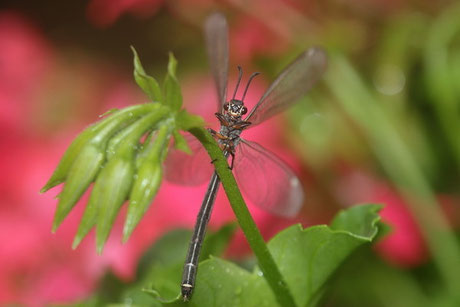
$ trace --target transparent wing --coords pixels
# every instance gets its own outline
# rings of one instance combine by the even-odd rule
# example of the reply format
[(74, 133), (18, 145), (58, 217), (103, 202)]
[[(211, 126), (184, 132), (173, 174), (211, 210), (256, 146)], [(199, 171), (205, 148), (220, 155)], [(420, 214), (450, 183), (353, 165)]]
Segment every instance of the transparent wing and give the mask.
[(300, 209), (303, 203), (304, 195), (300, 182), (296, 176), (288, 166), (272, 153), (268, 151), (256, 143), (242, 140), (237, 147), (235, 159), (234, 171), (239, 187), (247, 198), (254, 204), (268, 211), (281, 216), (292, 217), (296, 215)]
[(256, 125), (264, 121), (274, 115), (286, 109), (292, 105), (300, 98), (315, 84), (325, 71), (327, 64), (327, 57), (324, 50), (317, 47), (313, 47), (299, 55), (290, 65), (285, 68), (270, 86), (260, 100), (244, 120), (252, 123), (251, 127)]
[(165, 178), (169, 181), (177, 184), (193, 186), (198, 185), (210, 180), (214, 168), (211, 163), (210, 159), (202, 145), (190, 134), (183, 135), (192, 151), (192, 155), (189, 155), (179, 150), (172, 148), (167, 157), (165, 163)]
[(221, 13), (214, 13), (207, 18), (204, 29), (205, 33), (206, 44), (210, 65), (211, 71), (213, 75), (217, 90), (218, 98), (218, 112), (221, 111), (226, 99), (227, 84), (228, 66), (228, 44), (228, 28), (226, 19)]

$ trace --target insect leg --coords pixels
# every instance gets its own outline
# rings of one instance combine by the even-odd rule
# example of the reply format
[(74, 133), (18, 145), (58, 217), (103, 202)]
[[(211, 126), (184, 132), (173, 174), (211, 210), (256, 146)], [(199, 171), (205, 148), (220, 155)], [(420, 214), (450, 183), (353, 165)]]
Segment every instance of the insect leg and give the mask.
[(231, 170), (233, 170), (235, 155), (235, 147), (233, 141), (234, 140), (230, 140), (224, 145), (226, 146), (225, 150), (230, 154), (232, 159), (229, 168)]
[(207, 128), (208, 132), (210, 132), (213, 137), (215, 137), (217, 133), (217, 131), (215, 131), (215, 130), (211, 128)]
[(247, 127), (251, 125), (251, 123), (249, 122), (241, 121), (241, 122), (234, 125), (233, 126), (234, 129), (238, 129), (242, 130), (247, 128)]
[(225, 118), (223, 114), (219, 113), (215, 113), (215, 115), (219, 121), (222, 126), (227, 126), (227, 127), (231, 125), (230, 122), (228, 122)]
[(231, 165), (229, 167), (230, 170), (233, 170), (235, 155), (235, 153), (234, 152), (230, 152), (230, 154), (232, 158)]

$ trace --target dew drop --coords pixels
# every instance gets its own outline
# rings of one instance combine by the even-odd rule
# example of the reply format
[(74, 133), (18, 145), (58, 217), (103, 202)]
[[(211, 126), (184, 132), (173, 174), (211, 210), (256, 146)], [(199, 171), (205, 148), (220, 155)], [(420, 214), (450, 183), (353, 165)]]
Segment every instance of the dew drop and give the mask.
[(131, 297), (130, 299), (129, 297), (124, 300), (124, 305), (125, 307), (129, 307), (131, 306), (133, 301)]
[(404, 88), (406, 81), (405, 75), (401, 69), (395, 65), (387, 64), (380, 66), (374, 78), (374, 84), (377, 90), (381, 93), (385, 95), (394, 95), (400, 93)]

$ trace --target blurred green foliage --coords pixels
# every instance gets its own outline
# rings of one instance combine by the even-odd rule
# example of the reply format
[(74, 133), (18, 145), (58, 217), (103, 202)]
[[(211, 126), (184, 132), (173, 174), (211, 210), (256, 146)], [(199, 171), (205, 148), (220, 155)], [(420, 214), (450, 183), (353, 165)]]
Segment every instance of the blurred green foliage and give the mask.
[[(378, 43), (369, 54), (355, 62), (340, 50), (332, 52), (325, 88), (316, 91), (306, 105), (299, 106), (292, 118), (298, 134), (305, 142), (303, 151), (309, 151), (304, 157), (317, 176), (332, 165), (338, 156), (351, 163), (360, 165), (378, 172), (403, 195), (423, 234), (432, 255), (433, 262), (425, 272), (430, 278), (428, 284), (420, 282), (424, 273), (415, 274), (398, 270), (384, 264), (369, 253), (363, 254), (366, 259), (359, 262), (364, 266), (365, 275), (358, 274), (361, 280), (346, 270), (336, 285), (338, 298), (329, 300), (328, 304), (343, 306), (457, 306), (460, 302), (459, 239), (450, 228), (449, 222), (438, 199), (440, 194), (447, 194), (458, 198), (460, 177), (460, 94), (458, 90), (458, 60), (460, 37), (460, 5), (456, 2), (434, 17), (414, 12), (401, 13), (386, 20), (380, 30)], [(357, 151), (361, 160), (355, 161)], [(336, 146), (341, 143), (346, 146)]]

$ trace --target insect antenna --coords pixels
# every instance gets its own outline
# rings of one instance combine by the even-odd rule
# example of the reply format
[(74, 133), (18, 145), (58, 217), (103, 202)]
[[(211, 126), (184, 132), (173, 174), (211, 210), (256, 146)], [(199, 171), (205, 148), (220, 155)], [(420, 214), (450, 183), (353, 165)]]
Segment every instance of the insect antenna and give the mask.
[(241, 101), (244, 101), (244, 99), (248, 90), (250, 84), (254, 77), (255, 77), (261, 73), (257, 72), (254, 72), (250, 77), (249, 79), (246, 87), (242, 98)]
[(232, 100), (235, 99), (236, 94), (241, 80), (242, 78), (243, 72), (241, 66), (238, 66), (239, 74), (236, 87), (235, 88), (234, 94), (233, 95)]

